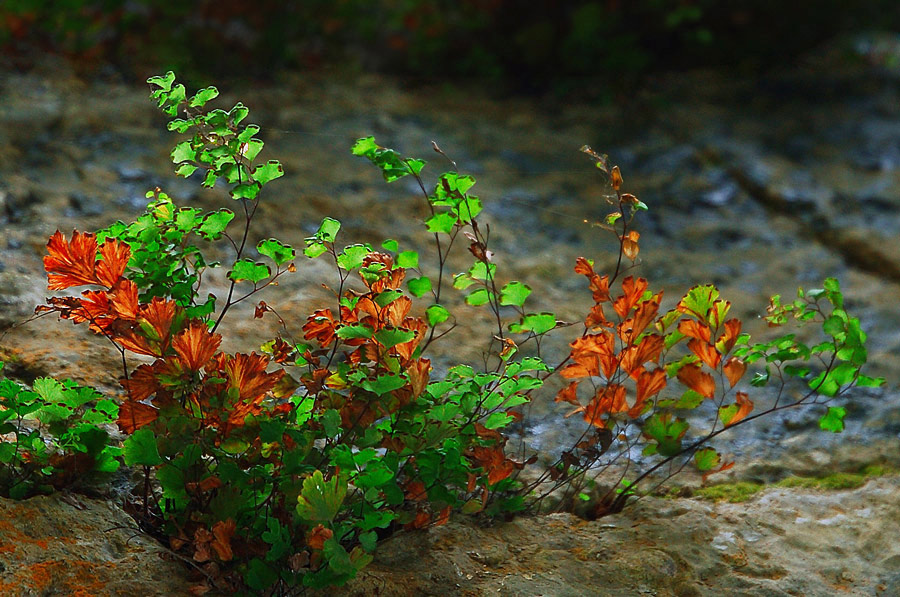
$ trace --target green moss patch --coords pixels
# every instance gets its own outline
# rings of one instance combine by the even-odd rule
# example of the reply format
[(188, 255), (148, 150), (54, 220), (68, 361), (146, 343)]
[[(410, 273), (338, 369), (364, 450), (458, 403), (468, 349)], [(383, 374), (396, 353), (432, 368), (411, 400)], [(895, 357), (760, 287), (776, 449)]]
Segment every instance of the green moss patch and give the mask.
[(892, 467), (881, 464), (872, 464), (864, 467), (858, 472), (839, 472), (820, 477), (813, 477), (791, 476), (771, 485), (749, 482), (725, 483), (694, 489), (693, 496), (712, 501), (727, 501), (733, 503), (744, 502), (760, 491), (768, 487), (799, 488), (834, 490), (854, 489), (862, 486), (871, 478), (899, 473)]

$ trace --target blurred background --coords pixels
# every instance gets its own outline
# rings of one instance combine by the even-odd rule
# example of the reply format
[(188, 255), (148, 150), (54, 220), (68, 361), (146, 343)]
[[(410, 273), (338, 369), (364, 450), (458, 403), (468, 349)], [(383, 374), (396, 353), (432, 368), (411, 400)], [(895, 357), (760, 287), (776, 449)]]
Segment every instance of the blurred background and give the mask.
[[(848, 429), (838, 437), (816, 432), (819, 410), (788, 411), (723, 440), (724, 450), (760, 463), (735, 474), (776, 476), (887, 458), (898, 460), (900, 341), (900, 5), (896, 0), (788, 2), (769, 0), (522, 1), (506, 0), (312, 0), (306, 1), (4, 0), (0, 5), (0, 325), (0, 353), (10, 373), (25, 379), (59, 374), (118, 393), (116, 354), (82, 329), (46, 319), (17, 327), (48, 294), (41, 264), (46, 239), (57, 229), (96, 230), (118, 219), (131, 222), (144, 209), (146, 191), (159, 185), (179, 204), (215, 209), (232, 204), (223, 188), (201, 189), (197, 180), (175, 179), (168, 153), (178, 139), (147, 97), (146, 78), (173, 70), (189, 92), (214, 84), (222, 93), (215, 106), (247, 105), (266, 145), (262, 158), (281, 160), (287, 175), (265, 189), (253, 240), (273, 236), (300, 247), (325, 215), (341, 219), (344, 244), (398, 239), (402, 247), (419, 249), (426, 274), (433, 274), (429, 236), (421, 225), (427, 209), (414, 182), (385, 185), (376, 169), (348, 152), (355, 138), (373, 134), (380, 144), (430, 162), (423, 174), (430, 183), (451, 165), (430, 149), (434, 139), (478, 184), (502, 282), (518, 278), (533, 288), (529, 309), (554, 312), (561, 321), (578, 321), (590, 306), (590, 294), (572, 268), (578, 255), (595, 258), (599, 269), (615, 267), (614, 240), (593, 224), (607, 214), (604, 180), (577, 149), (587, 143), (621, 166), (626, 186), (651, 208), (635, 222), (642, 235), (637, 272), (665, 291), (666, 308), (697, 282), (717, 283), (748, 331), (761, 340), (772, 335), (760, 318), (772, 293), (789, 297), (834, 275), (843, 283), (849, 309), (869, 332), (871, 374), (888, 376), (888, 387), (845, 400)], [(333, 301), (322, 286), (335, 280), (326, 263), (301, 259), (298, 273), (260, 297), (280, 311), (296, 335), (309, 312)], [(438, 374), (454, 362), (480, 363), (493, 325), (485, 310), (467, 310), (458, 295), (460, 327), (432, 356)], [(552, 454), (581, 431), (577, 416), (565, 421), (550, 388), (532, 407), (523, 430), (530, 447)], [(252, 319), (253, 304), (229, 314), (226, 349), (249, 351), (276, 332), (275, 321)], [(543, 346), (548, 361), (559, 362), (574, 326)], [(223, 267), (206, 277), (211, 293), (227, 289)], [(470, 261), (464, 251), (450, 262), (452, 271), (462, 271)]]
[(774, 0), (645, 0), (641, 1), (461, 0), (309, 0), (301, 2), (220, 0), (173, 2), (162, 0), (6, 0), (0, 7), (0, 45), (11, 64), (23, 69), (33, 62), (35, 52), (55, 52), (75, 59), (86, 72), (109, 72), (110, 65), (125, 77), (141, 77), (171, 68), (195, 79), (232, 77), (270, 79), (281, 69), (317, 70), (335, 68), (379, 72), (436, 80), (473, 77), (494, 81), (513, 91), (541, 91), (594, 86), (608, 81), (638, 83), (646, 73), (721, 66), (753, 74), (780, 67), (839, 35), (875, 29), (893, 31), (900, 27), (900, 8), (892, 0), (871, 0), (849, 4), (840, 0), (785, 2)]

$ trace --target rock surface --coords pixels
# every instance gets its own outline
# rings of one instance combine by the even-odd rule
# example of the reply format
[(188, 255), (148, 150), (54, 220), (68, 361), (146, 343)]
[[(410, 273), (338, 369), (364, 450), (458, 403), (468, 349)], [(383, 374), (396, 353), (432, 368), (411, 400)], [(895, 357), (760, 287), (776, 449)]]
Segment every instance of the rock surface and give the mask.
[(0, 595), (7, 597), (92, 596), (166, 596), (185, 595), (189, 586), (183, 564), (162, 558), (165, 553), (157, 542), (140, 534), (129, 516), (112, 503), (73, 494), (60, 493), (47, 497), (41, 496), (22, 501), (0, 500)]
[[(482, 528), (475, 520), (459, 517), (442, 527), (397, 535), (382, 544), (373, 563), (346, 587), (326, 593), (347, 597), (392, 596), (611, 596), (655, 595), (659, 597), (742, 596), (849, 596), (890, 597), (900, 592), (900, 477), (879, 477), (854, 490), (767, 489), (745, 503), (712, 503), (696, 499), (644, 498), (620, 514), (589, 522), (567, 513), (523, 518)], [(130, 518), (111, 503), (78, 496), (60, 494), (18, 502), (0, 501), (0, 595), (12, 597), (64, 596), (187, 595), (196, 582), (185, 565), (163, 558), (160, 546), (137, 533)]]

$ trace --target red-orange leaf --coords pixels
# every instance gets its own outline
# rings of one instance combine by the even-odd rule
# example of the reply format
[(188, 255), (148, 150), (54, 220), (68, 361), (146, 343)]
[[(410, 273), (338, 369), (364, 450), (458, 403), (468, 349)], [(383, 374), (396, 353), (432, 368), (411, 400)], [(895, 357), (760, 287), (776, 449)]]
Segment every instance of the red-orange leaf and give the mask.
[(605, 327), (611, 327), (612, 324), (608, 321), (603, 311), (602, 305), (599, 303), (595, 303), (589, 312), (585, 319), (585, 326), (590, 329), (602, 326)]
[(624, 319), (628, 313), (637, 303), (646, 290), (648, 285), (647, 280), (639, 277), (636, 281), (633, 276), (629, 276), (622, 281), (622, 287), (624, 294), (616, 299), (614, 303), (614, 309), (620, 318)]
[(650, 299), (639, 304), (635, 310), (633, 316), (623, 321), (618, 327), (619, 336), (625, 343), (632, 344), (653, 320), (658, 312), (660, 302), (663, 294), (661, 292)]
[(158, 361), (152, 365), (145, 364), (141, 365), (127, 378), (120, 379), (120, 383), (126, 390), (128, 394), (128, 400), (136, 402), (142, 401), (154, 395), (161, 388), (158, 378), (159, 366), (163, 361)]
[(710, 341), (711, 333), (709, 326), (692, 319), (684, 319), (679, 322), (678, 329), (681, 333), (688, 337), (700, 340), (707, 343)]
[(233, 558), (233, 554), (231, 546), (231, 539), (236, 530), (236, 522), (230, 518), (225, 521), (219, 521), (214, 524), (212, 528), (212, 532), (214, 539), (209, 543), (215, 551), (221, 561), (229, 561)]
[(138, 289), (135, 283), (130, 280), (120, 280), (109, 294), (111, 311), (117, 318), (132, 321), (136, 320), (139, 314), (140, 308), (138, 297)]
[(740, 333), (742, 325), (741, 320), (734, 318), (724, 322), (725, 329), (725, 333), (722, 334), (717, 341), (716, 346), (723, 354), (727, 354), (733, 347)]
[(409, 379), (409, 383), (412, 393), (411, 399), (415, 399), (423, 393), (429, 381), (431, 367), (431, 363), (429, 359), (417, 359), (406, 366), (406, 372)]
[(301, 328), (305, 331), (304, 338), (308, 340), (315, 338), (320, 343), (322, 347), (328, 347), (336, 336), (336, 324), (333, 313), (330, 309), (321, 309), (316, 311), (308, 318), (307, 323)]
[(191, 371), (199, 371), (206, 365), (218, 348), (222, 339), (221, 335), (211, 332), (205, 323), (198, 321), (193, 321), (189, 328), (179, 333), (172, 341), (172, 345), (183, 367)]
[(577, 393), (578, 381), (572, 382), (566, 387), (559, 391), (555, 398), (554, 402), (567, 402), (576, 406), (580, 406), (577, 396)]
[(591, 264), (588, 260), (582, 257), (578, 257), (576, 260), (576, 264), (574, 269), (575, 273), (584, 275), (590, 277), (595, 273)]
[(130, 247), (125, 243), (115, 240), (108, 240), (99, 247), (99, 252), (102, 259), (96, 262), (95, 273), (96, 282), (111, 289), (120, 279), (123, 275), (131, 253)]
[(145, 426), (155, 421), (158, 416), (158, 410), (151, 406), (140, 402), (136, 402), (128, 400), (122, 403), (119, 408), (119, 414), (117, 424), (120, 430), (127, 434), (132, 434), (135, 430)]
[(600, 276), (596, 274), (591, 264), (584, 257), (579, 257), (576, 261), (575, 272), (586, 276), (589, 281), (589, 286), (593, 296), (594, 303), (601, 303), (609, 300), (609, 287), (608, 276)]
[(661, 335), (655, 334), (650, 334), (643, 337), (639, 345), (626, 347), (621, 354), (621, 368), (631, 376), (635, 378), (641, 373), (643, 365), (648, 362), (655, 362), (659, 357), (664, 347), (664, 339)]
[(706, 342), (693, 338), (687, 344), (688, 349), (710, 368), (715, 370), (718, 366), (721, 360), (721, 356), (715, 348)]
[(444, 509), (440, 510), (434, 524), (436, 526), (441, 526), (447, 523), (449, 519), (451, 513), (452, 507), (448, 505)]
[(326, 528), (321, 524), (319, 524), (307, 533), (307, 545), (312, 549), (321, 551), (324, 547), (324, 543), (333, 536), (333, 530)]
[(735, 424), (747, 417), (752, 410), (754, 405), (754, 403), (749, 399), (747, 394), (743, 392), (737, 392), (735, 405), (738, 407), (735, 413), (727, 421), (723, 421), (727, 427)]
[(584, 408), (583, 415), (584, 420), (590, 424), (597, 427), (606, 427), (606, 423), (602, 416), (608, 414), (612, 414), (622, 412), (628, 409), (626, 401), (626, 392), (624, 386), (617, 384), (611, 384), (599, 390), (589, 404)]
[(700, 366), (696, 364), (689, 364), (680, 368), (677, 375), (678, 380), (686, 386), (706, 398), (713, 399), (715, 394), (715, 382), (712, 376), (708, 373), (702, 372)]
[(216, 363), (215, 368), (226, 378), (229, 388), (234, 388), (238, 390), (238, 397), (229, 414), (227, 422), (231, 425), (242, 425), (247, 415), (258, 410), (260, 403), (266, 392), (272, 389), (284, 373), (283, 369), (267, 374), (268, 357), (254, 353), (249, 355), (238, 353), (233, 356), (220, 354), (213, 358)]
[(572, 348), (571, 357), (586, 372), (576, 369), (574, 364), (567, 367), (562, 371), (569, 370), (569, 374), (564, 376), (569, 378), (576, 377), (594, 376), (598, 375), (598, 369), (602, 370), (607, 379), (613, 375), (618, 366), (618, 361), (615, 354), (615, 339), (612, 333), (607, 330), (599, 334), (592, 334), (578, 338), (570, 344)]
[(629, 412), (629, 416), (635, 417), (639, 415), (646, 400), (660, 392), (667, 384), (667, 377), (664, 369), (660, 368), (652, 371), (645, 371), (641, 373), (636, 382), (636, 400), (635, 404)]
[(408, 483), (405, 488), (405, 498), (409, 501), (422, 501), (427, 499), (427, 491), (424, 483), (420, 480), (415, 480)]
[(474, 458), (478, 463), (488, 474), (488, 485), (492, 486), (500, 481), (507, 478), (513, 472), (514, 468), (513, 462), (506, 458), (502, 446), (496, 445), (492, 447), (475, 446), (472, 451)]
[(95, 267), (97, 252), (97, 244), (95, 235), (88, 233), (73, 232), (71, 243), (67, 241), (63, 234), (58, 229), (50, 238), (47, 245), (48, 255), (43, 258), (44, 266), (48, 274), (48, 287), (52, 290), (59, 290), (81, 285), (96, 284)]
[(588, 362), (587, 365), (579, 363), (573, 363), (560, 370), (560, 375), (564, 378), (569, 379), (595, 376), (599, 375), (599, 367), (596, 359), (591, 360), (585, 358)]
[(424, 510), (419, 510), (413, 520), (405, 525), (404, 528), (408, 530), (425, 528), (431, 524), (432, 519), (432, 515), (428, 512)]
[(736, 357), (731, 357), (727, 362), (723, 368), (723, 371), (729, 381), (731, 387), (734, 387), (744, 374), (747, 368), (746, 364), (741, 360)]

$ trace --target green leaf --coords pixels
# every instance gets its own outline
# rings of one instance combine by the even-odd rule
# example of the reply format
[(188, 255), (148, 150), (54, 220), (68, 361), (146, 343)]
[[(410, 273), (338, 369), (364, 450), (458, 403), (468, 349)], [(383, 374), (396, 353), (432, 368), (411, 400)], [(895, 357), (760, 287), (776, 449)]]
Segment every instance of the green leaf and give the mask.
[(181, 208), (176, 212), (175, 221), (176, 228), (182, 232), (186, 232), (190, 231), (202, 221), (200, 209), (192, 208)]
[(307, 238), (307, 245), (304, 251), (304, 255), (310, 258), (315, 258), (325, 253), (328, 249), (326, 245), (322, 243), (311, 241)]
[(502, 305), (511, 305), (521, 307), (532, 291), (530, 287), (518, 281), (507, 283), (502, 289), (500, 303)]
[(298, 498), (297, 513), (303, 520), (322, 523), (331, 522), (339, 512), (347, 491), (347, 483), (334, 476), (326, 482), (321, 471), (317, 470), (304, 480), (301, 492)]
[(699, 471), (704, 472), (712, 469), (720, 465), (721, 461), (721, 456), (715, 449), (708, 447), (698, 450), (694, 455), (694, 463)]
[[(244, 199), (251, 200), (255, 199), (258, 195), (261, 189), (261, 185), (257, 182), (252, 182), (254, 183), (241, 184), (234, 187), (230, 193), (231, 197), (236, 200)], [(210, 175), (212, 175), (212, 171), (210, 171), (204, 184), (211, 187), (215, 183), (215, 178), (208, 184)]]
[(270, 267), (262, 263), (255, 263), (249, 259), (242, 259), (234, 264), (233, 269), (229, 272), (228, 277), (235, 281), (248, 280), (255, 284), (271, 276), (271, 272)]
[(411, 293), (416, 297), (421, 297), (432, 290), (432, 281), (427, 276), (411, 279), (406, 283)]
[(410, 158), (406, 160), (407, 165), (414, 175), (418, 175), (426, 164), (425, 160), (415, 159)]
[(483, 209), (480, 199), (475, 196), (469, 196), (457, 206), (454, 210), (458, 216), (459, 221), (465, 223), (471, 222)]
[(400, 290), (385, 290), (374, 296), (374, 301), (379, 307), (383, 308), (404, 295)]
[(261, 185), (264, 185), (273, 180), (281, 177), (285, 174), (282, 166), (277, 160), (271, 160), (264, 164), (259, 166), (254, 169), (252, 175), (254, 180)]
[(504, 427), (514, 420), (514, 417), (504, 412), (496, 412), (487, 416), (482, 423), (485, 428), (490, 429), (495, 429)]
[[(242, 147), (242, 154), (245, 161), (252, 162), (258, 155), (264, 147), (264, 143), (257, 139), (249, 139)], [(257, 130), (253, 132), (258, 132), (258, 128)]]
[(719, 296), (718, 290), (715, 286), (709, 285), (699, 285), (690, 289), (681, 300), (677, 307), (678, 311), (693, 315), (702, 321), (706, 322), (708, 313)]
[(151, 429), (145, 427), (136, 430), (132, 435), (125, 439), (123, 453), (124, 461), (127, 466), (155, 466), (160, 465), (164, 462), (159, 453), (157, 441), (155, 435)]
[(879, 387), (883, 386), (886, 382), (885, 378), (881, 377), (877, 378), (873, 378), (868, 376), (863, 375), (859, 375), (855, 384), (860, 387)]
[(276, 561), (288, 552), (291, 546), (291, 537), (288, 527), (282, 524), (274, 517), (267, 517), (266, 522), (267, 530), (261, 534), (261, 538), (271, 547), (265, 557), (271, 561)]
[(397, 256), (396, 265), (402, 268), (418, 268), (418, 253), (414, 251), (404, 251)]
[(340, 432), (341, 417), (339, 412), (334, 409), (328, 409), (322, 415), (321, 419), (327, 438), (335, 438)]
[(171, 153), (171, 156), (173, 163), (178, 164), (189, 161), (197, 161), (196, 150), (193, 148), (190, 139), (176, 144)]
[(353, 155), (366, 157), (373, 156), (378, 147), (378, 146), (375, 142), (374, 137), (370, 136), (369, 137), (361, 138), (356, 141), (351, 150)]
[(278, 572), (259, 558), (254, 558), (247, 564), (247, 570), (244, 574), (244, 579), (248, 586), (258, 592), (263, 592), (274, 584), (278, 579)]
[(673, 405), (673, 408), (680, 409), (693, 409), (700, 405), (704, 401), (705, 397), (694, 390), (687, 389), (683, 394)]
[(47, 377), (36, 379), (33, 384), (33, 390), (47, 403), (62, 403), (64, 400), (64, 387), (62, 383), (55, 379)]
[(350, 271), (361, 266), (366, 256), (372, 251), (368, 245), (356, 244), (347, 246), (337, 258), (337, 263), (340, 268)]
[(397, 252), (399, 248), (398, 242), (392, 239), (388, 239), (383, 242), (381, 246), (385, 249), (392, 252)]
[(466, 298), (466, 302), (470, 305), (475, 306), (479, 306), (488, 303), (490, 299), (490, 295), (486, 288), (479, 288), (469, 294)]
[(185, 163), (179, 166), (175, 171), (176, 175), (182, 177), (186, 178), (192, 175), (199, 167), (189, 164)]
[(680, 418), (673, 419), (669, 413), (658, 413), (651, 416), (644, 424), (642, 431), (644, 436), (657, 442), (657, 452), (661, 455), (666, 457), (676, 455), (681, 449), (681, 440), (690, 425), (684, 420)]
[(190, 100), (189, 105), (191, 107), (203, 107), (206, 103), (219, 95), (218, 90), (214, 87), (210, 86), (197, 92)]
[(472, 265), (472, 267), (468, 270), (468, 274), (472, 279), (477, 280), (486, 281), (490, 279), (494, 279), (496, 276), (496, 264), (486, 264), (482, 261), (478, 261)]
[(556, 318), (555, 313), (545, 312), (543, 313), (534, 313), (524, 316), (521, 322), (510, 324), (509, 328), (512, 333), (526, 333), (531, 332), (538, 336), (556, 328)]
[(259, 253), (270, 258), (279, 266), (295, 258), (295, 252), (293, 248), (273, 238), (259, 241), (257, 248)]
[(228, 454), (233, 455), (240, 455), (247, 451), (250, 445), (245, 439), (234, 437), (224, 439), (220, 444), (221, 449)]
[(360, 324), (358, 325), (346, 325), (339, 328), (336, 333), (339, 338), (346, 339), (371, 338), (373, 334), (373, 329), (365, 325)]
[(426, 310), (426, 318), (430, 326), (433, 327), (449, 319), (450, 315), (449, 311), (446, 308), (439, 304), (430, 305)]
[(819, 423), (820, 429), (836, 433), (841, 432), (844, 428), (844, 422), (843, 420), (846, 414), (846, 410), (842, 407), (828, 407), (826, 414), (820, 419)]
[(444, 233), (449, 234), (457, 223), (457, 217), (449, 212), (438, 212), (425, 220), (425, 223), (429, 232), (438, 233)]
[(211, 212), (205, 215), (198, 230), (199, 234), (208, 240), (216, 240), (220, 237), (234, 217), (234, 213), (227, 209), (221, 209), (215, 212)]
[(163, 76), (154, 76), (147, 79), (148, 84), (157, 86), (161, 88), (160, 91), (166, 92), (170, 91), (175, 78), (173, 71), (169, 71)]
[(387, 328), (387, 327), (380, 330), (374, 334), (375, 339), (383, 346), (388, 349), (411, 340), (415, 337), (415, 332), (396, 328)]
[(452, 284), (453, 288), (461, 290), (465, 289), (475, 283), (475, 281), (472, 277), (465, 273), (462, 273), (454, 275), (453, 283)]

